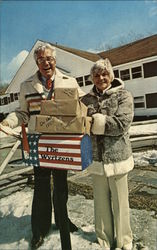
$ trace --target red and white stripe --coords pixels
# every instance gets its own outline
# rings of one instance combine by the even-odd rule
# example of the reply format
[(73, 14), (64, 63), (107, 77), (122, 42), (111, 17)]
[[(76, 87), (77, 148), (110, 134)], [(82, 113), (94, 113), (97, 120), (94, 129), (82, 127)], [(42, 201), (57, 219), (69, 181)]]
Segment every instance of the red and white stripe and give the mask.
[(31, 112), (36, 111), (40, 111), (41, 107), (41, 101), (44, 99), (37, 97), (39, 98), (33, 98), (35, 99), (28, 100), (29, 110)]
[(80, 149), (81, 141), (83, 135), (42, 135), (39, 140), (38, 147), (38, 151), (39, 157), (40, 167), (51, 168), (75, 170), (81, 170), (82, 168), (81, 155), (81, 147)]

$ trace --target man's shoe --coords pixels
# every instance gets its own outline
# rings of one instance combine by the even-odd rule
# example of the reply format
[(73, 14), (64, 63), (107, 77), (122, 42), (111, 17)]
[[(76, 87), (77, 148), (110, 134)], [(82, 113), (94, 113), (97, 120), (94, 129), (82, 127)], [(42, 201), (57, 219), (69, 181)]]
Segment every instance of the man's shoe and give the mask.
[(69, 228), (70, 232), (73, 232), (71, 233), (76, 232), (78, 231), (78, 227), (69, 220)]
[(44, 241), (44, 237), (42, 236), (41, 236), (37, 238), (33, 236), (32, 240), (31, 241), (31, 249), (33, 250), (37, 249), (42, 245)]
[[(71, 233), (76, 232), (78, 231), (78, 227), (74, 224), (72, 223), (70, 219), (68, 219), (69, 223), (69, 230)], [(55, 230), (59, 229), (59, 225), (56, 223), (54, 227), (53, 225), (54, 229)]]
[(94, 243), (99, 244), (97, 237), (93, 242)]
[(58, 225), (54, 224), (52, 224), (51, 229), (52, 227), (52, 231), (54, 231), (59, 230), (59, 229)]

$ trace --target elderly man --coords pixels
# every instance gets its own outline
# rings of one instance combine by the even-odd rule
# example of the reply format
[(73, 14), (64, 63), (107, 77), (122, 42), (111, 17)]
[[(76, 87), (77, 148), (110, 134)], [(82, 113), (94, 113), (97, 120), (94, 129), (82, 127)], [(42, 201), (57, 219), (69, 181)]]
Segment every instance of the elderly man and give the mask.
[[(55, 214), (55, 222), (60, 231), (62, 250), (71, 250), (70, 233), (71, 232), (77, 231), (78, 228), (68, 219), (67, 208), (68, 193), (67, 178), (67, 170), (59, 170), (41, 169), (34, 166), (34, 171), (35, 181), (31, 220), (33, 237), (31, 243), (33, 249), (37, 249), (44, 241), (44, 238), (50, 230), (52, 213), (51, 190), (51, 173), (53, 176), (54, 189), (53, 194), (53, 199)], [(28, 129), (29, 133), (35, 133), (35, 121), (36, 115), (40, 113), (40, 108), (41, 100), (46, 99), (51, 99), (54, 88), (78, 88), (80, 97), (84, 95), (74, 78), (64, 75), (58, 70), (56, 68), (56, 61), (55, 48), (48, 44), (44, 44), (36, 48), (34, 52), (34, 58), (37, 64), (39, 70), (30, 78), (21, 84), (20, 95), (19, 99), (20, 107), (14, 112), (8, 115), (6, 119), (1, 123), (12, 128), (13, 128), (23, 123), (28, 125)]]

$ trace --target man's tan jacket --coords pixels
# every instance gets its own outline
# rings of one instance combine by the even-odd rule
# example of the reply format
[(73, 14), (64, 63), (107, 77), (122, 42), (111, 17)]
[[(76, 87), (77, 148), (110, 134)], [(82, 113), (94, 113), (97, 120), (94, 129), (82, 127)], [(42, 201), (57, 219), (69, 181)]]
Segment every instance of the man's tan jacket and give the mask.
[[(44, 87), (41, 82), (39, 78), (39, 72), (36, 72), (36, 74), (32, 76), (24, 82), (21, 85), (20, 89), (19, 106), (13, 113), (9, 114), (5, 120), (9, 123), (9, 127), (14, 128), (22, 124), (22, 123), (27, 124), (28, 124), (28, 132), (30, 133), (34, 133), (35, 131), (35, 127), (36, 115), (40, 113), (40, 109), (41, 101), (45, 99), (46, 99), (46, 97), (44, 91)], [(84, 95), (85, 93), (81, 90), (76, 81), (74, 78), (67, 76), (63, 74), (58, 70), (56, 69), (55, 73), (55, 77), (54, 88), (78, 88), (79, 94), (80, 97)]]

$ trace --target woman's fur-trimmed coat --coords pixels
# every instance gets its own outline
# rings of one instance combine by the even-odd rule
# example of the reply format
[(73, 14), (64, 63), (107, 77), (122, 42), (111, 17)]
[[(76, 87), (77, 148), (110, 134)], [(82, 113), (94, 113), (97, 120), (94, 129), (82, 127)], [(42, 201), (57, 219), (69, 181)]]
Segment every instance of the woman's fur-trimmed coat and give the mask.
[[(95, 122), (95, 128), (99, 133), (92, 135), (93, 153), (93, 157), (94, 161), (99, 162), (103, 162), (104, 170), (107, 176), (110, 176), (118, 174), (122, 174), (126, 173), (132, 169), (134, 164), (133, 163), (132, 151), (128, 131), (131, 125), (133, 118), (133, 99), (131, 94), (124, 88), (124, 84), (122, 80), (115, 78), (111, 84), (111, 88), (108, 89), (104, 94), (100, 95), (97, 91), (95, 85), (93, 88), (87, 95), (83, 97), (81, 101), (88, 107), (88, 116), (92, 116), (98, 113), (102, 115)], [(103, 127), (103, 134), (98, 131), (102, 131)]]

